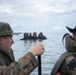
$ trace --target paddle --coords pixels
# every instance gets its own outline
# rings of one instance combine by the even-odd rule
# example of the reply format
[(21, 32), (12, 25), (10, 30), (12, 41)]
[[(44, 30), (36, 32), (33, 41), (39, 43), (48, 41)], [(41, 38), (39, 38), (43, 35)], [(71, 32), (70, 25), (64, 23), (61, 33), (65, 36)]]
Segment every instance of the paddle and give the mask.
[(38, 75), (41, 75), (41, 56), (42, 55), (38, 56), (38, 60), (39, 64), (38, 69)]

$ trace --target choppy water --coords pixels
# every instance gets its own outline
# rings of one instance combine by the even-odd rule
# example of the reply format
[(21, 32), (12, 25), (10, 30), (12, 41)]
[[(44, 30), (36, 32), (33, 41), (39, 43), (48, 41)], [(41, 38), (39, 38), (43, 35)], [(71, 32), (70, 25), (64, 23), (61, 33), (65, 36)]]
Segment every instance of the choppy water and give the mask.
[[(49, 75), (54, 64), (58, 58), (65, 50), (64, 46), (62, 44), (62, 37), (65, 32), (60, 30), (60, 31), (57, 30), (53, 31), (49, 29), (45, 30), (42, 31), (45, 36), (47, 36), (47, 39), (42, 41), (36, 40), (37, 41), (30, 40), (32, 41), (23, 41), (19, 40), (23, 37), (23, 34), (18, 35), (14, 35), (13, 39), (14, 39), (15, 42), (12, 47), (14, 51), (14, 54), (17, 61), (20, 57), (21, 57), (25, 55), (32, 47), (38, 43), (42, 43), (43, 44), (45, 48), (45, 52), (44, 53), (41, 57), (43, 58), (41, 58), (42, 60), (42, 75)], [(37, 75), (38, 74), (37, 67), (35, 71), (34, 69), (34, 72), (30, 73), (33, 75)], [(39, 34), (39, 31), (38, 32)]]

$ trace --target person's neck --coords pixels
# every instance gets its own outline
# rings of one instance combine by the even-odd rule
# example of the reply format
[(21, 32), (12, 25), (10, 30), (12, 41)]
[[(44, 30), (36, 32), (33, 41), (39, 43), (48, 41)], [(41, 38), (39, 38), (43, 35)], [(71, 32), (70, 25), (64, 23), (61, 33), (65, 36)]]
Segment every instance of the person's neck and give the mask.
[(7, 54), (11, 53), (10, 52), (10, 50), (8, 50), (4, 49), (1, 45), (0, 48)]

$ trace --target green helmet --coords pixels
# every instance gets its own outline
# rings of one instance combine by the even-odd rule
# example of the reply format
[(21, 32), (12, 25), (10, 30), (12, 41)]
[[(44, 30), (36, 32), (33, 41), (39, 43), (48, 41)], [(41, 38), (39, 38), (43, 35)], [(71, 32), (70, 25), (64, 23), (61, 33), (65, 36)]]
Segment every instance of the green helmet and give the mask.
[(0, 36), (2, 36), (13, 35), (13, 31), (8, 23), (2, 22), (0, 22)]

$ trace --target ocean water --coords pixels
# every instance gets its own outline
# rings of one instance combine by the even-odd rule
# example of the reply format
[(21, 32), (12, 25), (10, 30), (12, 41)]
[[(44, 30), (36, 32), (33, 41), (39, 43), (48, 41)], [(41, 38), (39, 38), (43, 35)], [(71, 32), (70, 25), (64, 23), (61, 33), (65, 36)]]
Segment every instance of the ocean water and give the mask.
[[(39, 43), (43, 44), (43, 45), (45, 49), (45, 50), (42, 56), (41, 57), (41, 63), (42, 71), (42, 75), (50, 75), (51, 70), (53, 66), (61, 54), (66, 51), (62, 43), (62, 39), (63, 35), (67, 32), (66, 31), (65, 29), (59, 29), (55, 28), (57, 29), (52, 29), (49, 27), (45, 28), (47, 27), (42, 27), (44, 28), (37, 28), (39, 29), (35, 28), (29, 28), (25, 30), (19, 32), (22, 32), (22, 34), (16, 35), (13, 36), (14, 42), (15, 42), (12, 46), (14, 53), (16, 61), (18, 61), (18, 59), (25, 55), (25, 54), (37, 44)], [(37, 32), (38, 35), (39, 32), (43, 32), (43, 34), (48, 38), (45, 40), (41, 40), (43, 41), (37, 40), (33, 41), (35, 40), (30, 40), (26, 41), (28, 40), (23, 41), (25, 40), (21, 40), (19, 39), (23, 38), (23, 34), (24, 32), (28, 32), (29, 34), (29, 32), (34, 33), (32, 32)], [(38, 68), (37, 68), (30, 74), (33, 75), (38, 75)]]

